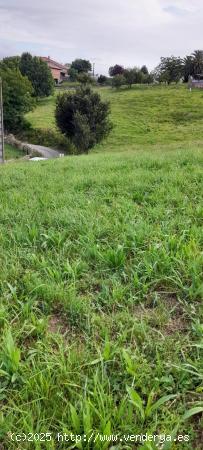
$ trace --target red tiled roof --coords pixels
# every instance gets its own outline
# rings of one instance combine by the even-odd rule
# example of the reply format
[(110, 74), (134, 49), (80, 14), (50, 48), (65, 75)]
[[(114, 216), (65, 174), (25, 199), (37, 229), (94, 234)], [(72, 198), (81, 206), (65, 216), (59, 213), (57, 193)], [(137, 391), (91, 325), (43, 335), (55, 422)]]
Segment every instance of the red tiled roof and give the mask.
[(67, 70), (67, 67), (59, 63), (58, 63), (50, 58), (51, 57), (40, 57), (42, 60), (48, 63), (50, 67), (61, 70)]

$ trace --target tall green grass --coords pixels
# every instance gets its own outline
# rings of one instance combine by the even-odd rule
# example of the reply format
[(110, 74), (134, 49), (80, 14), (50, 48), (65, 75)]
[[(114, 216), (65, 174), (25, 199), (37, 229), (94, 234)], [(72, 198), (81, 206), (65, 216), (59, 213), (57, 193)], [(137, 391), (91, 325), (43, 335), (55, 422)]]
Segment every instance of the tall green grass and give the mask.
[(5, 160), (14, 159), (23, 158), (21, 157), (25, 156), (25, 152), (12, 146), (8, 144), (5, 144)]
[[(170, 146), (136, 152), (93, 154), (88, 156), (72, 157), (38, 163), (21, 163), (0, 167), (0, 242), (1, 248), (0, 295), (1, 358), (0, 375), (0, 440), (3, 449), (63, 449), (67, 448), (92, 449), (157, 449), (153, 443), (136, 445), (131, 441), (121, 441), (124, 435), (145, 433), (152, 434), (189, 435), (188, 441), (164, 442), (164, 449), (201, 449), (202, 405), (202, 359), (203, 337), (201, 300), (203, 292), (202, 279), (202, 152), (196, 145), (180, 150)], [(56, 442), (57, 432), (82, 436), (83, 442)], [(51, 433), (52, 440), (42, 441), (33, 440), (32, 433)], [(118, 435), (116, 442), (101, 441), (100, 436)], [(14, 442), (11, 436), (26, 433), (26, 441)]]

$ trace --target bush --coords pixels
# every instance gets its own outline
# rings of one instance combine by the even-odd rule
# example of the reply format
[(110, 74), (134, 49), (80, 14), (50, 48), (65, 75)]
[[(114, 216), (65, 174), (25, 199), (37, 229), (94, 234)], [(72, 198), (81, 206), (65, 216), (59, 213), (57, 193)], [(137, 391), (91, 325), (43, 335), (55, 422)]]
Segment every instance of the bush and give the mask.
[(82, 84), (85, 85), (89, 84), (93, 84), (94, 80), (93, 79), (89, 74), (85, 73), (79, 73), (77, 76), (77, 81)]
[(86, 152), (86, 149), (90, 148), (91, 133), (90, 126), (88, 122), (88, 119), (86, 115), (82, 114), (78, 111), (74, 114), (74, 122), (75, 132), (74, 143), (78, 149), (81, 153)]
[(59, 150), (63, 150), (64, 152), (68, 154), (72, 154), (76, 153), (76, 150), (72, 142), (66, 136), (62, 134), (58, 131), (54, 131), (49, 129), (34, 129), (30, 127), (30, 128), (26, 129), (20, 133), (18, 133), (18, 137), (22, 140), (30, 143), (31, 144), (41, 145)]
[(79, 152), (88, 152), (89, 149), (108, 135), (112, 127), (109, 117), (110, 109), (109, 103), (102, 101), (98, 93), (96, 93), (89, 87), (80, 86), (75, 92), (66, 92), (58, 96), (56, 104), (56, 108), (55, 115), (57, 124), (59, 128), (76, 146)]

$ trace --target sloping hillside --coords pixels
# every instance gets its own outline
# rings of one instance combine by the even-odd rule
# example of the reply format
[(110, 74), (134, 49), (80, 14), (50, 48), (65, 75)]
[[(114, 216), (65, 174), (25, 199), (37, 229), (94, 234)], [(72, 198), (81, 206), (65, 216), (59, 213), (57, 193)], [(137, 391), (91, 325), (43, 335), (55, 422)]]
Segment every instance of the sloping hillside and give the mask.
[[(172, 143), (179, 146), (203, 142), (203, 107), (202, 94), (201, 90), (194, 90), (190, 93), (187, 86), (167, 86), (136, 86), (131, 89), (122, 89), (117, 91), (110, 88), (96, 88), (102, 97), (111, 102), (112, 118), (115, 127), (112, 132), (105, 142), (101, 145), (96, 147), (95, 151), (109, 152), (110, 151), (124, 151), (135, 150), (153, 145), (163, 145), (168, 146)], [(55, 127), (54, 114), (56, 96), (40, 101), (38, 106), (33, 112), (28, 114), (28, 119), (34, 127), (51, 128)]]

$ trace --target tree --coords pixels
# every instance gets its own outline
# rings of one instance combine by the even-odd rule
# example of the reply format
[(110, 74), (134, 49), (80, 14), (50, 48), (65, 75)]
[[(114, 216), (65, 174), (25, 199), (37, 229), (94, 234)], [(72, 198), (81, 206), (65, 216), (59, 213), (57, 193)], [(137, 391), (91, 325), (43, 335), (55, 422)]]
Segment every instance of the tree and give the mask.
[(32, 84), (34, 92), (34, 97), (42, 97), (52, 95), (54, 87), (54, 83), (52, 75), (50, 69), (46, 63), (46, 62), (41, 59), (37, 57), (32, 57), (32, 55), (28, 53), (23, 53), (21, 57), (19, 67), (22, 75), (26, 75)]
[(179, 82), (184, 73), (184, 68), (183, 61), (180, 57), (176, 57), (172, 56), (170, 57), (161, 57), (161, 61), (160, 63), (155, 70), (157, 80), (161, 82), (165, 82), (169, 84), (173, 82)]
[(14, 56), (10, 57), (6, 57), (0, 62), (0, 66), (3, 67), (5, 67), (13, 69), (19, 69), (20, 61), (20, 56)]
[(82, 86), (77, 88), (75, 92), (66, 92), (58, 96), (57, 98), (55, 115), (57, 124), (62, 133), (69, 137), (76, 146), (79, 152), (86, 152), (97, 143), (101, 141), (104, 137), (108, 135), (112, 127), (111, 123), (109, 119), (110, 107), (109, 103), (102, 101), (98, 93), (95, 93), (90, 87)]
[(88, 73), (82, 72), (84, 73), (80, 73), (77, 75), (77, 79), (81, 84), (85, 85), (90, 84), (92, 84), (94, 80), (93, 79)]
[(73, 61), (71, 65), (71, 69), (74, 69), (79, 73), (85, 72), (86, 73), (92, 70), (92, 66), (90, 62), (90, 61), (83, 59), (77, 59)]
[(105, 85), (106, 84), (108, 79), (107, 78), (106, 76), (102, 75), (100, 75), (97, 80), (97, 82), (101, 85)]
[(149, 73), (148, 69), (146, 65), (143, 65), (140, 70), (141, 70), (141, 71), (144, 75), (148, 75)]
[(72, 68), (70, 68), (68, 72), (69, 77), (70, 81), (74, 82), (75, 81), (77, 80), (78, 72), (76, 69)]
[(188, 56), (186, 56), (183, 61), (183, 70), (184, 82), (188, 82), (190, 76), (194, 76), (194, 60), (192, 55)]
[(31, 84), (27, 77), (23, 76), (18, 69), (9, 68), (4, 66), (2, 69), (0, 66), (0, 76), (3, 81), (3, 90), (4, 112), (4, 120), (5, 130), (9, 132), (14, 132), (18, 131), (24, 127), (25, 123), (24, 115), (32, 109), (34, 105), (34, 101), (32, 97), (33, 89)]
[(124, 69), (123, 66), (117, 64), (109, 68), (109, 74), (112, 78), (113, 77), (117, 75), (122, 75), (124, 73)]
[(190, 76), (196, 77), (195, 76), (203, 73), (203, 51), (199, 50), (195, 50), (191, 55), (187, 56), (183, 59), (183, 69), (184, 81), (187, 82), (188, 82)]
[(139, 67), (134, 67), (133, 71), (134, 73), (134, 83), (137, 84), (142, 84), (144, 82), (145, 76), (142, 71), (141, 71)]
[(149, 73), (147, 74), (149, 75), (145, 75), (143, 82), (146, 84), (152, 84), (154, 81), (154, 76), (153, 72), (151, 72)]
[(125, 69), (124, 73), (125, 83), (131, 88), (133, 83), (135, 83), (135, 71), (136, 70), (128, 68), (130, 69)]
[(115, 75), (112, 79), (112, 87), (117, 88), (115, 89), (119, 89), (122, 85), (124, 85), (126, 81), (124, 75), (118, 74), (119, 75)]
[(202, 74), (203, 72), (203, 50), (195, 50), (192, 55), (194, 67), (194, 75)]

